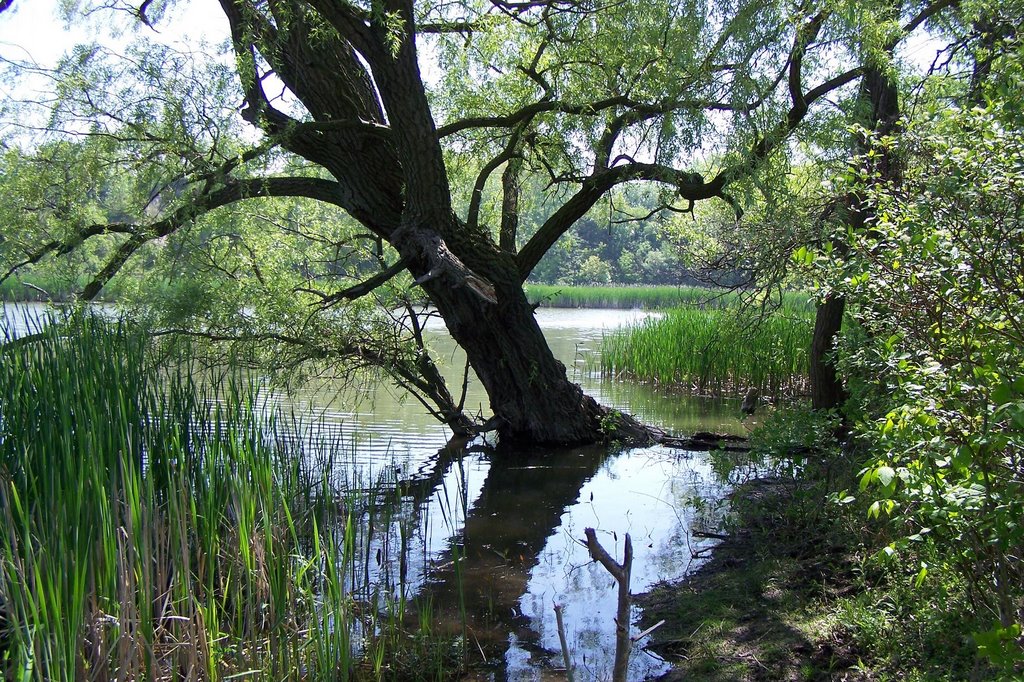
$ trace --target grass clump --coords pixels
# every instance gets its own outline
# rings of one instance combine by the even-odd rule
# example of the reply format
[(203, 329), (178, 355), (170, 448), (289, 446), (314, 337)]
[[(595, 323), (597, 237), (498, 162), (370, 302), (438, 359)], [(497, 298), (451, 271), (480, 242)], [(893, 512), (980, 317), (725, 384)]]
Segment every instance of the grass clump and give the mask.
[[(10, 343), (0, 348), (0, 599), (2, 627), (0, 663), (6, 680), (321, 679), (387, 678), (389, 660), (402, 660), (399, 620), (354, 598), (352, 579), (361, 546), (359, 524), (372, 492), (350, 493), (340, 479), (334, 455), (341, 444), (305, 442), (280, 416), (258, 404), (254, 392), (238, 382), (205, 380), (201, 386), (187, 368), (163, 369), (151, 361), (146, 339), (115, 325), (89, 319), (72, 325), (50, 325), (31, 343)], [(424, 680), (441, 677), (431, 665), (419, 665)]]
[[(691, 286), (580, 286), (528, 284), (524, 287), (530, 299), (538, 302), (540, 306), (560, 308), (667, 309), (683, 306), (693, 306), (703, 308), (725, 308), (734, 306), (741, 301), (742, 293)], [(784, 292), (779, 299), (779, 306), (786, 311), (805, 311), (811, 309), (807, 295), (799, 292)]]
[(761, 321), (745, 323), (735, 309), (705, 309), (680, 306), (659, 319), (649, 319), (607, 335), (602, 345), (601, 370), (609, 375), (624, 375), (640, 380), (681, 387), (702, 394), (733, 394), (754, 386), (765, 396), (791, 395), (805, 391), (813, 317), (810, 313), (799, 315), (776, 313)]

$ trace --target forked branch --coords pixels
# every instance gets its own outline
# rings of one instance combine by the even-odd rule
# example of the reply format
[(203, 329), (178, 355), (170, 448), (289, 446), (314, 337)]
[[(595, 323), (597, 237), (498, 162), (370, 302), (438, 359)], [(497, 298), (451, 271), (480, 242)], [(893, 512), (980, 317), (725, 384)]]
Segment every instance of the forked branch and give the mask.
[(623, 564), (617, 563), (601, 545), (597, 539), (595, 528), (585, 528), (586, 544), (592, 558), (600, 563), (615, 579), (618, 584), (618, 599), (616, 621), (616, 648), (612, 682), (627, 682), (628, 662), (632, 647), (632, 640), (629, 633), (631, 621), (631, 598), (629, 587), (633, 555), (633, 551), (630, 534), (625, 534)]

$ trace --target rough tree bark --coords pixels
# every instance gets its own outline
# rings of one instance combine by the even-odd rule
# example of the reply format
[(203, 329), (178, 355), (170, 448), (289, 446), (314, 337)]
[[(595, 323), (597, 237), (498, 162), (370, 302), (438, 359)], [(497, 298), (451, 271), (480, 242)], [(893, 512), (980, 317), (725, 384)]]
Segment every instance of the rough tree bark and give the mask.
[(831, 294), (817, 305), (815, 322), (812, 339), (809, 368), (809, 376), (811, 385), (812, 407), (816, 410), (828, 410), (838, 407), (845, 399), (845, 393), (832, 354), (835, 342), (842, 325), (842, 320), (845, 310), (845, 298), (840, 295)]
[[(250, 64), (247, 99), (249, 120), (282, 139), (283, 147), (326, 168), (343, 188), (342, 207), (393, 246), (434, 304), (456, 342), (466, 351), (468, 359), (488, 394), (502, 440), (557, 444), (590, 442), (600, 438), (606, 411), (567, 378), (564, 366), (551, 354), (524, 293), (514, 254), (500, 248), (486, 231), (455, 216), (439, 138), (427, 100), (416, 57), (412, 3), (386, 0), (383, 10), (403, 20), (404, 36), (359, 14), (353, 5), (317, 0), (311, 3), (338, 31), (335, 41), (313, 35), (313, 21), (293, 6), (271, 2), (272, 22), (244, 0), (220, 0), (231, 23), (239, 64)], [(273, 108), (261, 90), (252, 55), (258, 51), (313, 116), (314, 125), (294, 121)], [(645, 438), (645, 430), (625, 419), (622, 425), (633, 427), (632, 437)]]

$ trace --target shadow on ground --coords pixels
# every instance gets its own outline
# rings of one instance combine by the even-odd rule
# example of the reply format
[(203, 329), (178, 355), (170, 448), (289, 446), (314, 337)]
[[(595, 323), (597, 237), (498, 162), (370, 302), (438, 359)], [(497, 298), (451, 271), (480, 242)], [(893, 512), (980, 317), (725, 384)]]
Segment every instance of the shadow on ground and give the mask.
[(794, 503), (792, 481), (757, 479), (739, 486), (732, 495), (739, 519), (737, 526), (713, 551), (711, 560), (681, 583), (659, 585), (638, 599), (643, 608), (644, 629), (663, 619), (667, 622), (656, 631), (653, 648), (675, 666), (662, 680), (670, 682), (684, 679), (745, 681), (752, 680), (852, 680), (867, 679), (855, 669), (859, 657), (832, 632), (831, 624), (821, 621), (821, 600), (842, 595), (851, 589), (852, 570), (842, 545), (832, 543), (821, 528), (808, 528), (803, 515), (795, 525), (789, 515)]

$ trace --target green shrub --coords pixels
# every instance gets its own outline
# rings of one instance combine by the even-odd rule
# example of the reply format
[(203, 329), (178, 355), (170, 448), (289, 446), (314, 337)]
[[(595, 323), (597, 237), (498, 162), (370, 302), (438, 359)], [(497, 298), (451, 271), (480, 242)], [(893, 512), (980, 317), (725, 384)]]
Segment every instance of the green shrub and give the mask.
[[(1024, 659), (1018, 640), (1024, 606), (1024, 301), (1020, 264), (1024, 261), (1024, 227), (1020, 208), (1024, 203), (1024, 132), (1001, 119), (1005, 113), (994, 105), (987, 110), (951, 111), (922, 127), (905, 132), (898, 142), (886, 140), (909, 163), (900, 185), (873, 184), (872, 178), (859, 178), (878, 215), (870, 231), (848, 235), (849, 249), (821, 251), (825, 275), (848, 300), (857, 326), (841, 347), (842, 369), (851, 380), (854, 414), (859, 416), (859, 440), (871, 454), (859, 476), (869, 518), (889, 521), (897, 538), (886, 550), (912, 567), (917, 585), (954, 580), (963, 584), (980, 651), (1015, 675)], [(937, 549), (922, 558), (919, 549), (923, 542)]]

